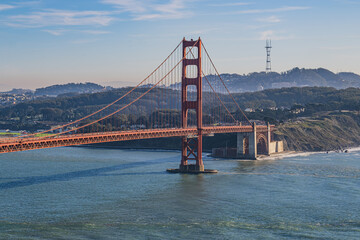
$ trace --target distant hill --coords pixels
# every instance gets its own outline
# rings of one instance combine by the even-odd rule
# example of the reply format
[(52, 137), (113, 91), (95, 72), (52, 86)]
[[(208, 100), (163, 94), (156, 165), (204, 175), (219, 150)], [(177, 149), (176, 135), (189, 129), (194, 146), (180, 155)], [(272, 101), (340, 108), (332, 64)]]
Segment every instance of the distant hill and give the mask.
[(354, 85), (354, 87), (359, 85), (360, 81), (360, 76), (356, 74), (349, 72), (340, 72), (342, 73), (338, 73), (338, 77), (339, 76), (346, 81)]
[(7, 94), (15, 94), (19, 95), (24, 94), (32, 94), (33, 92), (33, 90), (27, 89), (23, 89), (19, 88), (19, 89), (14, 88), (11, 90), (6, 92), (2, 92), (0, 93)]
[[(303, 87), (307, 86), (312, 87), (316, 86), (321, 87), (333, 87), (337, 89), (342, 89), (350, 87), (360, 87), (360, 75), (353, 73), (335, 73), (323, 68), (313, 69), (295, 68), (293, 69), (282, 73), (272, 72), (256, 72), (245, 75), (233, 74), (221, 74), (222, 79), (226, 82), (227, 87), (233, 92), (245, 92), (250, 91), (250, 92), (268, 89), (288, 87)], [(217, 80), (217, 76), (213, 75), (206, 76), (214, 87), (216, 89), (221, 89), (221, 82)]]
[[(241, 75), (225, 73), (220, 75), (225, 82), (229, 90), (234, 93), (261, 91), (267, 89), (271, 89), (295, 87), (333, 87), (337, 89), (343, 89), (351, 87), (360, 88), (360, 75), (349, 72), (334, 73), (326, 69), (322, 68), (314, 69), (294, 68), (288, 71), (280, 73), (274, 72), (255, 72)], [(93, 93), (105, 91), (113, 89), (112, 87), (106, 87), (93, 83), (88, 82), (86, 83), (72, 83), (61, 85), (54, 85), (36, 89), (35, 91), (27, 89), (15, 89), (2, 93), (9, 94), (32, 94), (36, 97), (43, 96), (51, 97), (62, 96), (72, 96), (84, 93)], [(224, 88), (216, 75), (208, 75), (207, 78), (215, 89), (223, 92)], [(203, 91), (212, 91), (205, 80), (203, 82)], [(170, 86), (171, 89), (181, 89), (181, 83), (177, 83)], [(142, 88), (153, 87), (152, 83), (147, 85), (143, 85)], [(160, 83), (158, 87), (163, 87)], [(135, 82), (131, 84), (135, 86)]]
[[(273, 114), (279, 114), (274, 110), (278, 109), (286, 111), (294, 107), (300, 109), (305, 107), (309, 112), (341, 110), (360, 110), (360, 88), (351, 88), (338, 90), (334, 88), (324, 87), (291, 87), (293, 88), (269, 89), (258, 92), (237, 93), (232, 95), (242, 109), (263, 109), (266, 116), (281, 121), (288, 117)], [(37, 98), (32, 101), (25, 102), (5, 107), (0, 110), (0, 121), (10, 121), (16, 118), (21, 122), (47, 121), (60, 122), (69, 122), (85, 116), (114, 101), (128, 92), (132, 88), (122, 88), (109, 91), (90, 94), (83, 94), (72, 96), (65, 96), (53, 98)], [(142, 98), (131, 106), (132, 107), (121, 112), (125, 115), (136, 114), (139, 116), (147, 116), (151, 114), (154, 108), (163, 109), (170, 108), (171, 103), (175, 103), (180, 100), (178, 91), (167, 89), (165, 94), (163, 90), (154, 88), (146, 97)], [(121, 101), (108, 108), (109, 112), (114, 111), (127, 104), (133, 101), (141, 94), (147, 90), (143, 88), (136, 90)], [(217, 100), (214, 95), (208, 93), (204, 95), (205, 102), (203, 102), (204, 116), (211, 109)], [(237, 108), (233, 103), (232, 99), (224, 95), (220, 94), (223, 103), (233, 112), (238, 113), (241, 120), (242, 115), (238, 112), (236, 112)], [(159, 96), (160, 92), (168, 97), (168, 102), (161, 102), (153, 101), (155, 96)], [(253, 119), (263, 119), (259, 112), (253, 113), (248, 111), (247, 115)]]
[(108, 90), (108, 88), (106, 88), (100, 85), (94, 83), (90, 83), (88, 82), (86, 83), (72, 83), (61, 85), (54, 85), (43, 88), (39, 88), (35, 90), (34, 95), (37, 96), (50, 96), (67, 95), (71, 95), (85, 93), (94, 93), (106, 90)]

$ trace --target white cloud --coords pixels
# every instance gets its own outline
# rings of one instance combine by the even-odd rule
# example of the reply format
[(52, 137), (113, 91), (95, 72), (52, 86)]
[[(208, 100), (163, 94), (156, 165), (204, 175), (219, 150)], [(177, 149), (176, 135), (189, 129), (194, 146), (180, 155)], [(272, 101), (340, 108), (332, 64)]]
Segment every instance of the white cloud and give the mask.
[(134, 20), (152, 20), (161, 18), (163, 16), (160, 14), (142, 14), (144, 15), (139, 15), (136, 17), (134, 17)]
[(41, 4), (41, 0), (36, 1), (32, 1), (26, 0), (27, 1), (23, 1), (14, 3), (12, 4), (16, 4), (19, 8), (20, 7), (32, 6)]
[(98, 39), (90, 39), (86, 38), (88, 39), (80, 39), (72, 41), (70, 42), (73, 44), (82, 44), (93, 43), (98, 41)]
[(294, 36), (289, 35), (285, 36), (287, 35), (279, 35), (278, 33), (271, 30), (267, 30), (267, 31), (260, 32), (260, 35), (259, 40), (264, 40), (268, 39), (277, 40), (283, 40), (294, 39)]
[(266, 18), (262, 18), (256, 19), (260, 22), (271, 23), (277, 23), (281, 22), (281, 19), (276, 16), (271, 16)]
[(83, 33), (95, 35), (109, 34), (111, 32), (107, 31), (93, 30), (86, 30), (82, 31)]
[(166, 4), (161, 4), (155, 5), (153, 6), (154, 10), (159, 12), (166, 13), (171, 13), (175, 14), (179, 12), (178, 11), (183, 9), (184, 7), (184, 2), (181, 0), (173, 0)]
[(274, 33), (273, 31), (269, 30), (267, 31), (262, 32), (259, 34), (261, 34), (260, 38), (261, 40), (265, 40), (270, 38), (273, 37)]
[(145, 12), (146, 10), (146, 9), (143, 2), (136, 0), (102, 0), (101, 2), (105, 4), (109, 4), (114, 5), (119, 8), (127, 12), (137, 13), (138, 12)]
[(209, 4), (209, 6), (216, 7), (224, 7), (239, 6), (243, 6), (252, 4), (253, 3), (243, 2), (238, 2), (234, 3), (227, 3), (213, 4)]
[(51, 34), (52, 35), (57, 36), (64, 35), (62, 34), (68, 30), (43, 30), (43, 31)]
[(75, 44), (82, 44), (93, 43), (99, 41), (99, 39), (96, 39), (86, 38), (84, 39), (79, 39), (72, 41), (70, 41), (70, 43)]
[(57, 29), (55, 30), (43, 30), (43, 31), (55, 36), (60, 36), (66, 33), (71, 32), (76, 32), (88, 34), (95, 35), (109, 34), (110, 33), (109, 31), (91, 30), (85, 30), (79, 31), (73, 30)]
[(258, 9), (244, 10), (236, 12), (236, 13), (241, 14), (249, 14), (266, 13), (283, 12), (292, 11), (301, 10), (305, 10), (310, 9), (310, 7), (294, 6), (288, 6), (286, 7), (277, 8), (271, 9)]
[(0, 11), (11, 9), (15, 8), (15, 6), (4, 4), (0, 4)]
[(102, 0), (102, 3), (107, 4), (111, 4), (122, 11), (131, 13), (132, 20), (144, 20), (167, 19), (176, 19), (183, 18), (192, 14), (186, 11), (185, 12), (187, 0), (171, 0), (165, 3), (156, 4), (151, 1), (143, 0)]
[(8, 25), (22, 27), (33, 27), (56, 26), (74, 26), (95, 25), (106, 26), (116, 19), (111, 16), (111, 12), (101, 11), (74, 11), (58, 10), (50, 9), (39, 12), (32, 13), (27, 15), (17, 15), (9, 17)]

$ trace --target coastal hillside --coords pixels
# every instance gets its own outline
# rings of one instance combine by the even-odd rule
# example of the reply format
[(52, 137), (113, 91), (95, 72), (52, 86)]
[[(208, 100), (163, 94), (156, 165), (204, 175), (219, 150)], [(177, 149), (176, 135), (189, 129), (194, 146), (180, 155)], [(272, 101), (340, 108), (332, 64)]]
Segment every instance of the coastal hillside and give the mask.
[(296, 119), (280, 124), (277, 128), (274, 134), (275, 139), (284, 141), (287, 150), (304, 151), (327, 151), (343, 149), (360, 145), (360, 129), (359, 112), (348, 112), (344, 113), (334, 112), (317, 117), (300, 119)]

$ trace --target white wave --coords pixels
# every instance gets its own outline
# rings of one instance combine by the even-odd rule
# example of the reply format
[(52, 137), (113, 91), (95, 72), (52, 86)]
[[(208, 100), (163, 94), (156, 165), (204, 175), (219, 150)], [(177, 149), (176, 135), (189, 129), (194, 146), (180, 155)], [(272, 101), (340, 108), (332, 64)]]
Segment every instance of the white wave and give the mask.
[(258, 159), (261, 160), (274, 160), (286, 158), (299, 157), (304, 157), (316, 154), (323, 154), (327, 152), (297, 152), (291, 151), (293, 152), (288, 152), (280, 153), (273, 155), (262, 157)]
[(360, 151), (360, 147), (355, 147), (347, 149), (349, 153), (350, 152), (359, 152)]

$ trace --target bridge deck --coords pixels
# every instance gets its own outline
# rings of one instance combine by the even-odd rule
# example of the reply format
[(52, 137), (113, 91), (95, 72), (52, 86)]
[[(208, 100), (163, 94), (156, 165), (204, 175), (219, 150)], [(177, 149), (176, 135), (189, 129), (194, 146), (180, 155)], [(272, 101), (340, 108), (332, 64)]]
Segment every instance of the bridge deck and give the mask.
[[(195, 128), (168, 128), (166, 129), (156, 129), (140, 130), (122, 131), (104, 132), (84, 134), (75, 134), (62, 136), (48, 137), (24, 138), (14, 138), (0, 143), (0, 153), (4, 153), (21, 151), (37, 149), (58, 147), (89, 144), (109, 142), (156, 138), (169, 137), (194, 136), (198, 135), (198, 130)], [(203, 135), (207, 135), (219, 133), (246, 132), (253, 132), (252, 126), (215, 126), (213, 127), (203, 127), (202, 132)], [(257, 131), (266, 131), (268, 127), (264, 126), (257, 126)]]

